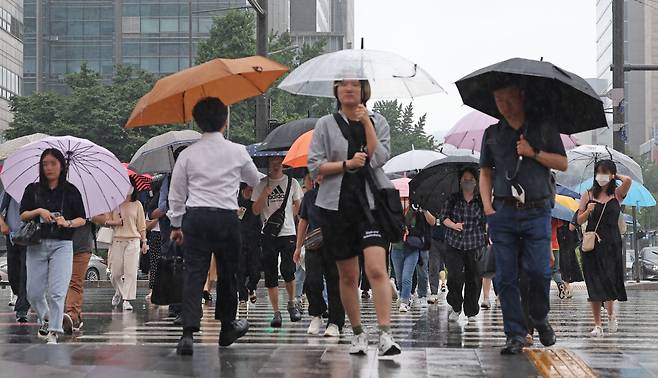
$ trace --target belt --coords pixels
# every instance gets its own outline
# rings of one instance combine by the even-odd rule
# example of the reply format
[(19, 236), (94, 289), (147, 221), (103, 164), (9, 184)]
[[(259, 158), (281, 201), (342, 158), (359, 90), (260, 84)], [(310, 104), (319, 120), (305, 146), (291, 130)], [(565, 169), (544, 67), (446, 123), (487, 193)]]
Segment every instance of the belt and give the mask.
[(232, 213), (237, 215), (237, 210), (233, 210), (225, 209), (210, 207), (186, 207), (186, 212), (190, 213), (197, 212), (204, 212), (225, 213)]
[(527, 201), (523, 203), (512, 197), (508, 197), (499, 199), (503, 204), (505, 206), (513, 207), (519, 209), (541, 208), (545, 207), (548, 200), (547, 198), (542, 199), (534, 201)]

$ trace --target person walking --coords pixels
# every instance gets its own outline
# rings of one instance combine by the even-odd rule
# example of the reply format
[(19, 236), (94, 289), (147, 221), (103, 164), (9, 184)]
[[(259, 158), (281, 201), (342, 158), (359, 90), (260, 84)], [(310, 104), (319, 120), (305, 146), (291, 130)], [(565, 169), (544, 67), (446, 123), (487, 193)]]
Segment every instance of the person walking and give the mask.
[(241, 183), (240, 188), (240, 195), (238, 201), (239, 209), (238, 214), (240, 221), (240, 228), (242, 245), (238, 270), (238, 284), (239, 298), (240, 302), (248, 300), (254, 305), (257, 301), (256, 290), (261, 277), (261, 239), (260, 234), (262, 227), (261, 218), (253, 213), (253, 203), (251, 199), (254, 189), (245, 183)]
[(507, 339), (506, 346), (501, 350), (501, 354), (517, 354), (522, 352), (528, 330), (524, 319), (519, 290), (519, 259), (524, 260), (523, 267), (527, 274), (530, 287), (530, 313), (543, 345), (548, 346), (555, 344), (556, 338), (548, 318), (550, 308), (549, 297), (551, 273), (549, 265), (549, 256), (551, 236), (550, 221), (555, 184), (551, 179), (551, 169), (565, 171), (568, 165), (565, 151), (557, 128), (535, 114), (526, 112), (524, 82), (510, 79), (498, 82), (493, 88), (492, 98), (502, 117), (498, 123), (487, 128), (483, 136), (480, 159), (480, 192), (496, 259), (496, 269), (495, 282), (503, 315), (504, 328)]
[(269, 172), (268, 177), (264, 178), (254, 188), (252, 196), (254, 214), (260, 215), (263, 223), (262, 236), (262, 267), (264, 271), (265, 283), (274, 315), (271, 323), (271, 327), (278, 328), (282, 326), (282, 317), (279, 309), (278, 266), (285, 282), (285, 286), (288, 296), (288, 303), (287, 307), (291, 322), (301, 321), (301, 312), (300, 305), (296, 300), (295, 279), (296, 265), (293, 261), (296, 240), (295, 219), (298, 212), (302, 195), (301, 185), (294, 179), (284, 174), (282, 168), (283, 157), (271, 157), (269, 161)]
[(180, 245), (184, 245), (184, 281), (182, 310), (183, 334), (177, 346), (177, 353), (181, 355), (192, 355), (194, 351), (193, 334), (199, 331), (202, 312), (202, 292), (208, 273), (211, 255), (215, 254), (218, 276), (215, 318), (221, 321), (221, 329), (218, 342), (219, 346), (226, 347), (245, 335), (249, 328), (248, 320), (236, 319), (238, 301), (236, 275), (240, 250), (240, 234), (238, 214), (238, 194), (240, 181), (254, 187), (258, 182), (258, 172), (245, 146), (225, 140), (224, 133), (227, 127), (228, 109), (218, 98), (208, 97), (198, 101), (192, 111), (193, 118), (203, 133), (201, 139), (180, 153), (172, 174), (168, 200), (170, 209), (167, 215), (171, 222), (171, 240)]
[(475, 317), (479, 312), (479, 300), (482, 283), (478, 268), (478, 259), (487, 241), (485, 220), (482, 201), (479, 195), (475, 190), (477, 186), (477, 171), (471, 167), (461, 170), (459, 177), (460, 193), (456, 193), (447, 199), (438, 218), (439, 222), (446, 227), (446, 240), (447, 246), (445, 255), (446, 265), (448, 272), (448, 288), (447, 301), (451, 308), (449, 312), (449, 320), (455, 322), (459, 320), (462, 310), (467, 317), (469, 322), (475, 322)]
[[(322, 315), (328, 310), (328, 323), (324, 333), (324, 337), (339, 337), (345, 322), (345, 313), (341, 301), (338, 271), (334, 259), (320, 242), (319, 246), (307, 244), (305, 257), (306, 269), (306, 280), (305, 287), (308, 303), (308, 313), (312, 318), (307, 333), (313, 335), (319, 334), (322, 323)], [(322, 181), (322, 176), (318, 176), (313, 187), (305, 193), (301, 206), (298, 227), (296, 248), (293, 258), (296, 264), (301, 258), (301, 250), (308, 234), (316, 235), (321, 232), (322, 217), (320, 208), (315, 205), (319, 187)], [(326, 281), (327, 300), (326, 302), (323, 293)], [(311, 175), (306, 175), (309, 180)]]
[(148, 250), (146, 235), (146, 219), (142, 205), (137, 199), (137, 191), (133, 188), (132, 192), (128, 195), (125, 202), (120, 205), (118, 209), (108, 215), (105, 225), (113, 228), (113, 240), (109, 257), (111, 269), (111, 281), (115, 291), (112, 301), (112, 306), (117, 307), (123, 299), (123, 311), (132, 311), (133, 307), (130, 301), (136, 300), (137, 274), (139, 263), (140, 253), (145, 254)]
[[(319, 119), (315, 127), (308, 157), (308, 167), (312, 177), (323, 176), (323, 182), (319, 189), (316, 204), (323, 209), (323, 225), (321, 226), (324, 246), (336, 261), (339, 273), (341, 299), (354, 333), (350, 354), (367, 354), (368, 338), (362, 327), (358, 287), (360, 273), (359, 266), (359, 256), (363, 254), (366, 273), (372, 290), (379, 331), (379, 355), (393, 355), (401, 353), (401, 349), (391, 334), (390, 321), (391, 287), (386, 268), (387, 251), (390, 243), (383, 234), (379, 225), (371, 223), (366, 216), (366, 211), (376, 210), (372, 193), (366, 184), (365, 175), (369, 169), (374, 173), (373, 178), (381, 187), (394, 187), (381, 168), (390, 156), (390, 128), (385, 118), (379, 114), (369, 112), (365, 106), (370, 97), (370, 86), (366, 80), (343, 80), (334, 83), (334, 93), (339, 105), (339, 112)], [(362, 167), (369, 165), (367, 170)]]
[(13, 302), (16, 321), (23, 324), (28, 322), (28, 313), (30, 309), (30, 305), (27, 299), (27, 294), (26, 285), (27, 281), (26, 264), (26, 247), (14, 244), (12, 240), (12, 234), (19, 230), (21, 226), (20, 209), (20, 204), (10, 196), (7, 192), (3, 192), (2, 197), (2, 202), (0, 206), (0, 232), (6, 237), (7, 255), (7, 267), (8, 279), (11, 290), (10, 296), (17, 296)]
[(577, 222), (578, 212), (576, 212), (571, 222), (565, 222), (558, 228), (557, 233), (560, 255), (559, 263), (562, 278), (565, 285), (566, 297), (569, 299), (573, 297), (573, 289), (571, 284), (574, 282), (580, 282), (584, 280), (576, 252), (581, 239), (582, 239), (579, 232), (580, 228)]
[[(622, 201), (626, 196), (631, 187), (632, 181), (630, 177), (617, 174), (617, 168), (614, 162), (610, 160), (600, 160), (595, 165), (595, 178), (592, 188), (581, 194), (581, 198), (578, 219), (579, 224), (587, 223), (586, 232), (595, 232), (600, 239), (594, 245), (594, 250), (582, 252), (583, 271), (594, 321), (594, 327), (590, 335), (594, 337), (600, 337), (604, 335), (601, 318), (601, 307), (605, 305), (608, 316), (608, 332), (615, 333), (618, 329), (618, 320), (615, 310), (615, 301), (627, 301), (624, 279), (625, 270), (622, 249), (622, 240), (618, 224)], [(617, 180), (623, 181), (621, 186), (617, 186)]]
[(558, 240), (558, 228), (565, 222), (559, 219), (551, 218), (551, 248), (552, 258), (554, 263), (551, 267), (552, 278), (556, 285), (558, 289), (558, 298), (565, 299), (567, 294), (566, 286), (563, 280), (560, 268), (560, 248)]
[(85, 210), (80, 192), (76, 187), (67, 181), (67, 163), (61, 151), (50, 147), (42, 152), (39, 167), (39, 181), (27, 186), (23, 195), (20, 208), (20, 217), (23, 222), (36, 221), (42, 223), (40, 233), (41, 240), (38, 244), (28, 246), (26, 252), (27, 300), (36, 311), (40, 325), (38, 336), (51, 344), (57, 344), (57, 335), (64, 331), (62, 326), (65, 308), (65, 300), (71, 277), (73, 260), (73, 249), (72, 238), (75, 229), (85, 224)]
[(430, 304), (436, 304), (439, 300), (439, 288), (442, 292), (446, 292), (446, 277), (444, 257), (446, 248), (445, 239), (445, 226), (437, 222), (432, 228), (432, 235), (431, 246), (429, 254), (429, 273), (430, 295), (427, 301)]

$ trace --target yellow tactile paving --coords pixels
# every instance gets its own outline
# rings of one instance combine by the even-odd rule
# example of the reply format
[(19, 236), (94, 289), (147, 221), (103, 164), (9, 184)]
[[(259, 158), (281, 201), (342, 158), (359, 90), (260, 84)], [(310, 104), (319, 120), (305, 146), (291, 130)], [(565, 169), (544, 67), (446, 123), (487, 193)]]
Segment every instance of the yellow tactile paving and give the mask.
[(581, 378), (598, 377), (590, 367), (581, 359), (577, 355), (570, 351), (565, 349), (526, 349), (525, 352), (529, 359), (536, 367), (538, 372), (544, 377), (572, 377)]

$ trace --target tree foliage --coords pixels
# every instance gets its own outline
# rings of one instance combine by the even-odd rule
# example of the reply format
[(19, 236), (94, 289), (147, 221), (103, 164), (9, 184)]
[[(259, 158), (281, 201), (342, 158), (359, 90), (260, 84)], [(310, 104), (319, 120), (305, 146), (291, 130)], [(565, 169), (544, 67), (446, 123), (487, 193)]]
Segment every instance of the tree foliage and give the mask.
[(379, 101), (374, 104), (374, 110), (384, 116), (387, 120), (389, 124), (391, 132), (391, 155), (395, 156), (413, 149), (419, 149), (436, 150), (438, 145), (434, 138), (426, 133), (424, 129), (426, 122), (426, 113), (416, 120), (412, 102), (405, 106), (396, 100)]

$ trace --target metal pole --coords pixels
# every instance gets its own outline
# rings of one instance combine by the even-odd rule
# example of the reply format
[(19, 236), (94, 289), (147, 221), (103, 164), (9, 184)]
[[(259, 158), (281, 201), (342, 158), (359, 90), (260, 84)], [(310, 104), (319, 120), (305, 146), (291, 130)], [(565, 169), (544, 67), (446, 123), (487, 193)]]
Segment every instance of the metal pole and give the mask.
[(193, 61), (192, 52), (193, 50), (193, 37), (192, 32), (193, 34), (192, 23), (192, 0), (188, 0), (188, 57), (188, 68), (193, 66)]
[(42, 50), (43, 46), (42, 29), (42, 0), (37, 0), (36, 3), (36, 92), (42, 92)]
[(640, 282), (640, 277), (641, 273), (642, 265), (640, 258), (639, 244), (637, 234), (637, 224), (636, 211), (637, 207), (633, 205), (633, 238), (635, 258), (635, 263), (636, 267), (635, 272), (635, 278), (636, 282)]
[[(612, 36), (613, 62), (613, 90), (621, 91), (623, 93), (625, 80), (624, 79), (624, 0), (612, 0), (613, 24)], [(625, 152), (625, 143), (622, 136), (622, 132), (621, 128), (625, 126), (625, 117), (620, 106), (624, 96), (620, 96), (613, 104), (613, 148), (618, 151)]]
[[(256, 9), (257, 11), (257, 54), (266, 57), (268, 56), (268, 22), (267, 20), (268, 0), (259, 0), (257, 4), (260, 6), (261, 10)], [(255, 119), (256, 137), (256, 141), (262, 141), (266, 136), (268, 132), (268, 105), (265, 94), (260, 96), (256, 97), (256, 115)]]

